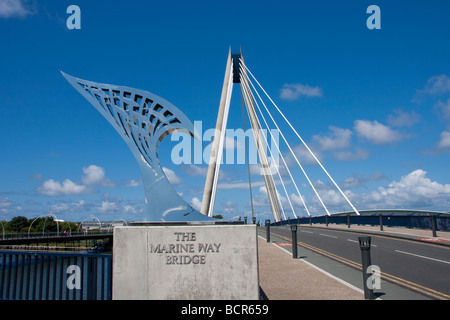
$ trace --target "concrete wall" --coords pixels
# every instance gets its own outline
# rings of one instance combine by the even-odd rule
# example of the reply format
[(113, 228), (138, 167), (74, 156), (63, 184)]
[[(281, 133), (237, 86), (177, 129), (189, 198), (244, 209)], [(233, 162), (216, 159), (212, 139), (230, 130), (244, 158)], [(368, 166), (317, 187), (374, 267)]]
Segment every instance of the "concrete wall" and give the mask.
[(257, 237), (255, 225), (190, 225), (188, 226), (139, 226), (115, 227), (114, 232), (113, 263), (113, 299), (187, 299), (259, 299), (258, 263), (257, 250)]

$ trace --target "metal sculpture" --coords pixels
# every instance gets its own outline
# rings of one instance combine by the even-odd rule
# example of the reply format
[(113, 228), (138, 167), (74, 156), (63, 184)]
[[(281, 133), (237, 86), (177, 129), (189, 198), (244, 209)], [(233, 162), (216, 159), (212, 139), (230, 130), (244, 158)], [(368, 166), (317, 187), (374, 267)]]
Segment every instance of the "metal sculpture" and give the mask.
[(141, 222), (163, 222), (207, 221), (215, 220), (199, 212), (186, 203), (173, 188), (160, 165), (157, 152), (160, 142), (168, 135), (177, 131), (184, 132), (197, 139), (193, 124), (182, 111), (166, 100), (149, 92), (132, 88), (94, 82), (77, 78), (61, 72), (66, 79), (83, 97), (87, 99), (114, 128), (126, 143), (137, 161), (142, 175), (145, 194), (145, 205)]

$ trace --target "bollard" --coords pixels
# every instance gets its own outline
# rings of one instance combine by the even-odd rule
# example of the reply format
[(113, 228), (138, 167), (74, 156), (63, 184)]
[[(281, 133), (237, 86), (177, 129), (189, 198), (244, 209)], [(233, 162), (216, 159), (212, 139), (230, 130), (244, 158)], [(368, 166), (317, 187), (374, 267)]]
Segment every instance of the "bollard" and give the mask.
[(292, 237), (292, 250), (293, 258), (296, 259), (297, 259), (298, 255), (297, 249), (298, 251), (297, 236), (297, 225), (295, 224), (291, 224), (290, 227), (291, 227)]
[(436, 215), (432, 215), (431, 218), (431, 223), (432, 235), (433, 237), (437, 237), (436, 228)]
[(252, 217), (252, 222), (254, 226), (256, 223), (256, 217)]
[(326, 222), (326, 223), (327, 228), (329, 223), (328, 220), (328, 215), (325, 216)]
[(244, 223), (246, 226), (247, 222), (247, 216), (245, 216), (244, 219)]
[(347, 225), (349, 229), (350, 227), (350, 214), (348, 214), (347, 217)]
[(266, 241), (269, 242), (270, 242), (270, 220), (268, 219), (269, 220), (265, 220), (266, 228)]
[(383, 231), (383, 220), (382, 215), (380, 212), (379, 217), (380, 231)]
[(363, 282), (364, 288), (364, 298), (367, 299), (373, 299), (374, 295), (373, 293), (373, 289), (368, 287), (367, 283), (369, 278), (372, 274), (371, 273), (367, 273), (369, 268), (371, 265), (370, 246), (371, 248), (371, 237), (369, 236), (360, 236), (358, 238), (361, 251), (362, 259)]

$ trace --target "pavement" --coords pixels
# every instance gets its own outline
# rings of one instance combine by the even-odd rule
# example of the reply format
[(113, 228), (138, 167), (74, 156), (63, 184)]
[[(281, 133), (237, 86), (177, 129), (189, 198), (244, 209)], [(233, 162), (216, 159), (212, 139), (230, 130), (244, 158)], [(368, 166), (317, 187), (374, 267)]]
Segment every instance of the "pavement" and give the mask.
[[(260, 286), (262, 290), (262, 297), (269, 300), (364, 300), (362, 272), (349, 267), (302, 247), (299, 251), (299, 258), (293, 259), (291, 251), (291, 245), (286, 244), (286, 239), (282, 239), (271, 233), (271, 243), (266, 242), (265, 228), (258, 228), (258, 253)], [(361, 232), (430, 243), (446, 246), (450, 246), (450, 232), (438, 231), (437, 237), (433, 237), (431, 230), (427, 230), (387, 227), (385, 226), (382, 232), (378, 226), (367, 226), (351, 225), (349, 229), (347, 225), (328, 225), (314, 224), (300, 227), (313, 228), (342, 229), (354, 232)], [(427, 300), (431, 298), (386, 281), (382, 281), (383, 292), (378, 292), (375, 296), (381, 300)]]

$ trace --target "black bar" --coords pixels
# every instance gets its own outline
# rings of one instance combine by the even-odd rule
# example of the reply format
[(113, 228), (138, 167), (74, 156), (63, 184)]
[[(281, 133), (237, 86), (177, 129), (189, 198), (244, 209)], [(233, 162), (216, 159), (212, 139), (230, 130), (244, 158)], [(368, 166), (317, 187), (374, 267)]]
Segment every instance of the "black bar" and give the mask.
[(106, 276), (105, 267), (105, 259), (103, 258), (101, 258), (101, 293), (100, 298), (101, 296), (101, 300), (105, 300), (105, 274)]
[(37, 277), (38, 259), (39, 255), (34, 255), (34, 261), (33, 278), (33, 282), (32, 299), (35, 300), (36, 300), (36, 296), (37, 282)]
[(108, 273), (107, 274), (107, 299), (111, 300), (112, 298), (112, 256), (108, 256), (107, 261), (108, 259), (107, 269)]
[(68, 257), (67, 262), (67, 267), (65, 267), (63, 271), (65, 275), (64, 280), (65, 278), (64, 285), (66, 294), (65, 296), (65, 300), (69, 300), (69, 289), (67, 285), (67, 277), (68, 279), (67, 275), (66, 270), (67, 272), (67, 268), (71, 263), (71, 257)]
[(25, 271), (24, 273), (25, 265), (25, 261), (27, 257), (25, 254), (23, 254), (21, 255), (20, 272), (20, 276), (19, 285), (20, 283), (19, 289), (19, 293), (18, 295), (19, 299), (23, 299), (23, 291), (24, 281), (24, 277)]
[[(85, 259), (89, 259), (90, 258), (81, 257), (81, 264), (80, 268), (81, 278), (81, 285), (83, 289), (84, 287), (84, 282), (85, 284), (84, 278), (85, 262), (86, 264)], [(82, 300), (84, 299), (84, 295), (85, 294), (81, 293), (80, 298), (80, 300)]]
[(4, 298), (3, 294), (5, 278), (5, 270), (6, 254), (2, 254), (2, 261), (0, 273), (1, 276), (0, 281), (0, 299), (2, 299)]
[(53, 278), (52, 295), (52, 300), (56, 300), (56, 296), (57, 278), (57, 273), (56, 271), (58, 263), (58, 258), (57, 256), (53, 256), (52, 258), (53, 264)]
[(9, 299), (10, 299), (10, 297), (11, 281), (12, 265), (12, 255), (9, 255), (9, 261), (8, 276), (7, 285), (6, 298)]
[(60, 269), (59, 276), (60, 276), (59, 281), (59, 294), (58, 298), (59, 300), (63, 300), (63, 296), (64, 280), (65, 279), (64, 274), (64, 264), (65, 258), (61, 257), (59, 260)]
[(40, 284), (39, 289), (40, 287), (39, 294), (39, 300), (42, 300), (43, 286), (44, 286), (43, 284), (44, 266), (44, 256), (37, 256), (41, 258), (40, 269)]
[(31, 256), (27, 256), (27, 277), (25, 291), (25, 299), (28, 300), (29, 300), (30, 289), (31, 277)]
[(379, 219), (380, 231), (383, 231), (383, 217), (381, 212), (379, 215)]
[[(45, 258), (46, 262), (46, 273), (45, 290), (45, 300), (49, 300), (50, 282), (50, 256), (46, 256)], [(44, 289), (42, 285), (42, 290)]]

